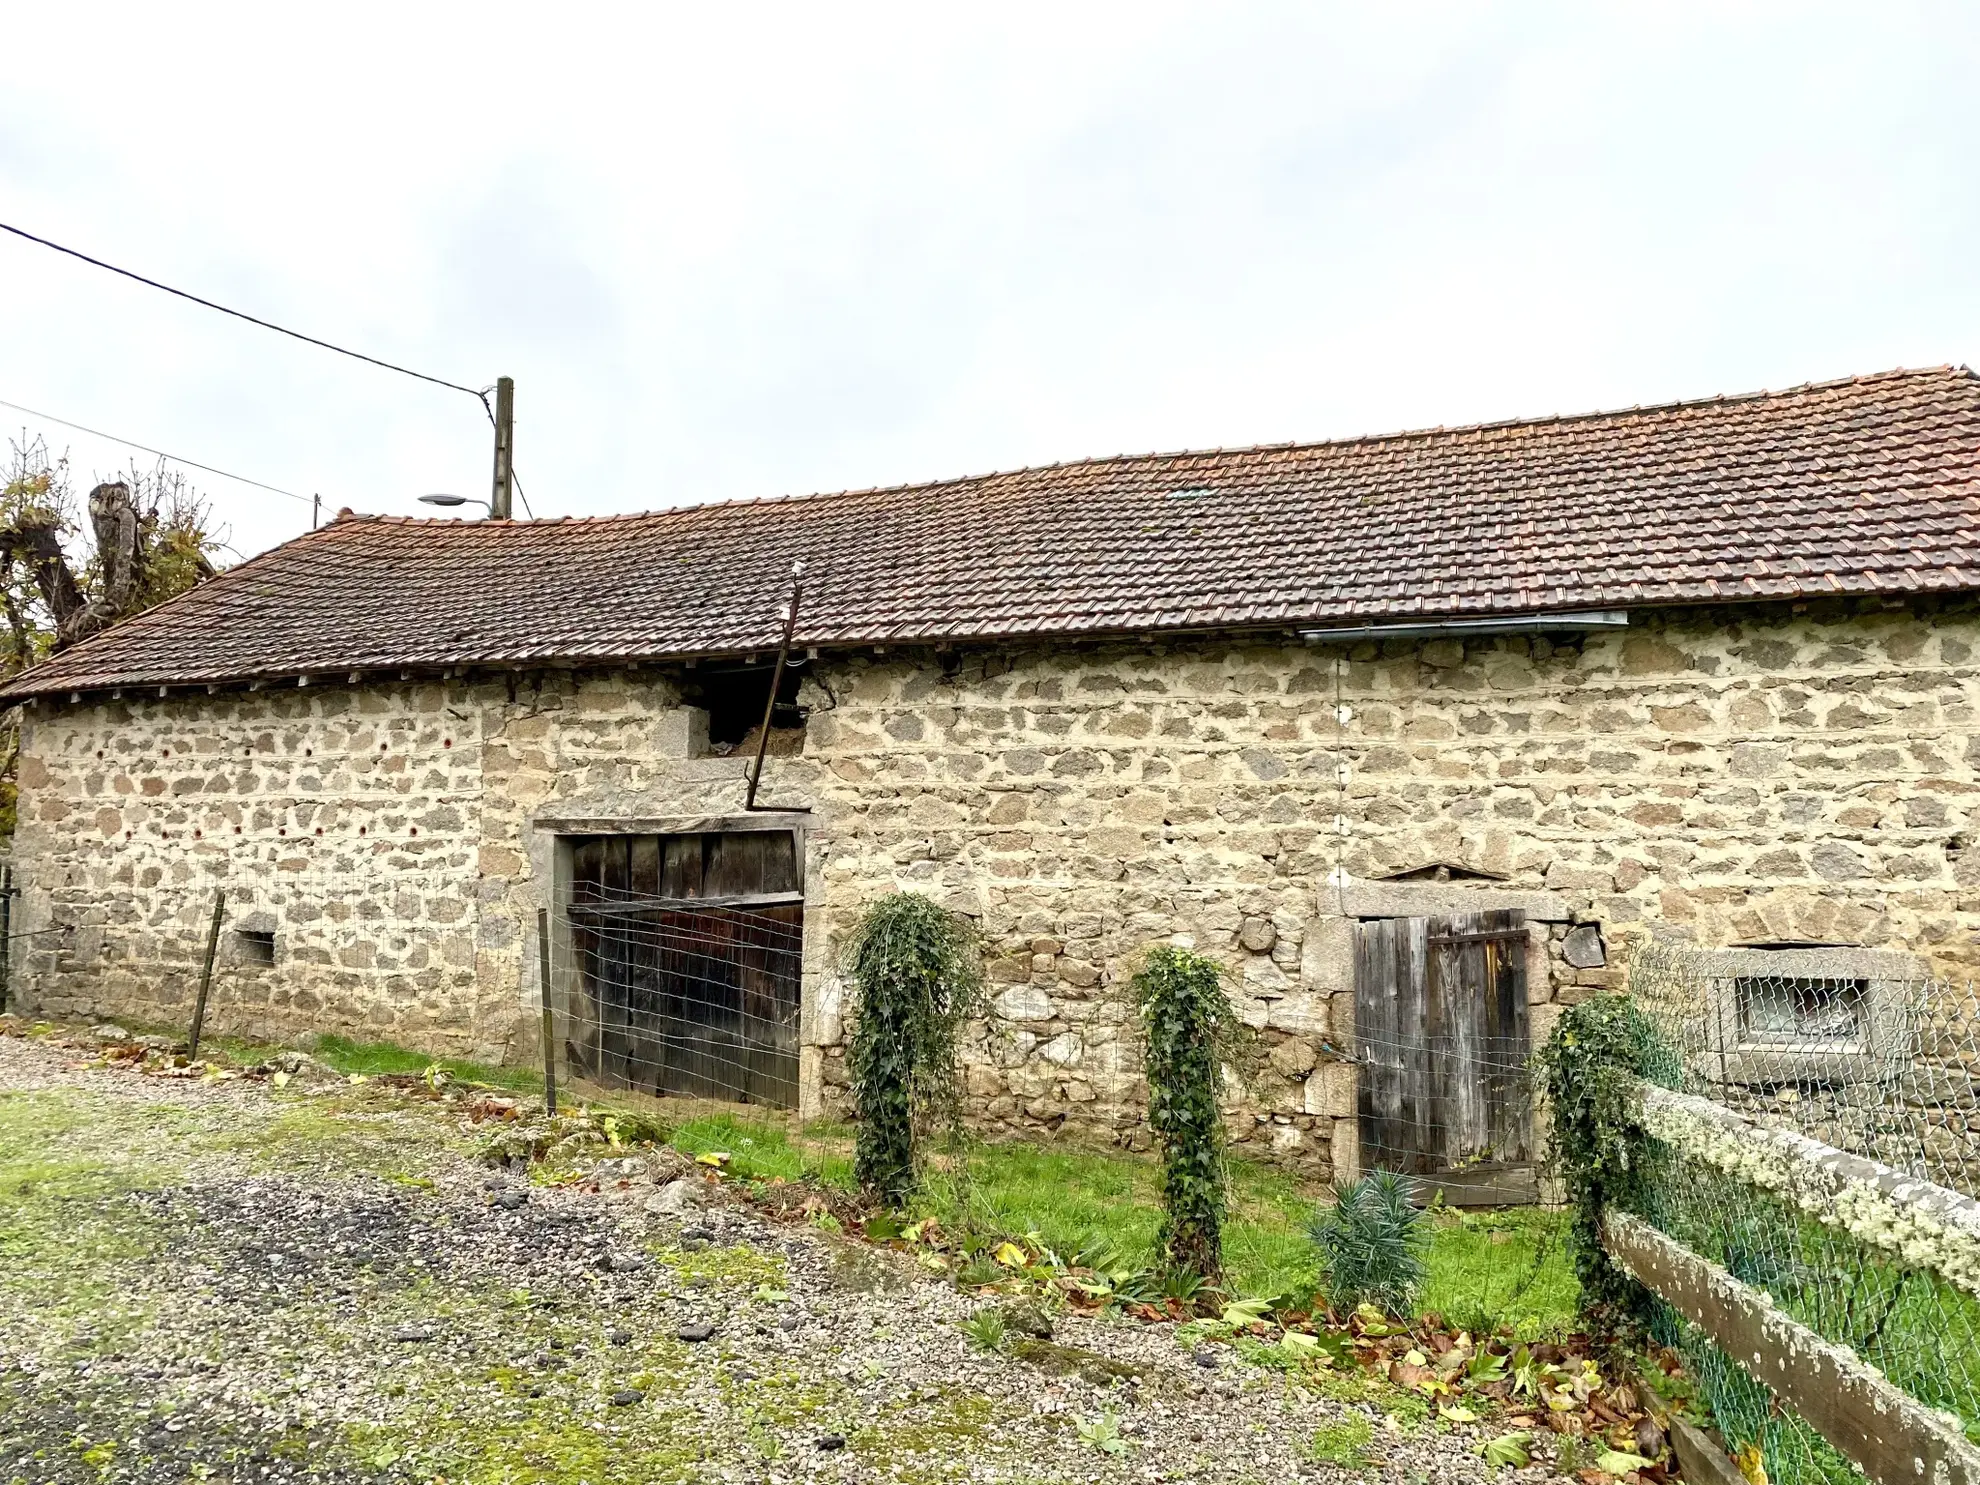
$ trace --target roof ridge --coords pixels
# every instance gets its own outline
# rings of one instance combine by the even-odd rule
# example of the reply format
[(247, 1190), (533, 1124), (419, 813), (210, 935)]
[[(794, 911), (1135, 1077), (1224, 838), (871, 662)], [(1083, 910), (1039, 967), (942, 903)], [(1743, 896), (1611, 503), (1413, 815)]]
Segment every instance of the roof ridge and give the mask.
[(1229, 446), (1210, 446), (1081, 457), (943, 478), (859, 487), (708, 499), (644, 510), (501, 521), (385, 514), (354, 514), (331, 524), (347, 524), (352, 521), (405, 524), (426, 527), (507, 528), (537, 526), (562, 522), (596, 524), (668, 519), (704, 510), (787, 504), (948, 489), (1052, 471), (1186, 459), (1382, 445), (1495, 432), (1518, 428), (1540, 428), (1786, 398), (1870, 383), (1939, 377), (1980, 381), (1980, 376), (1964, 363), (1947, 363), (1926, 367), (1899, 367), (1877, 372), (1805, 382), (1782, 388), (1716, 394), (1563, 414), (1511, 418), (1316, 439)]

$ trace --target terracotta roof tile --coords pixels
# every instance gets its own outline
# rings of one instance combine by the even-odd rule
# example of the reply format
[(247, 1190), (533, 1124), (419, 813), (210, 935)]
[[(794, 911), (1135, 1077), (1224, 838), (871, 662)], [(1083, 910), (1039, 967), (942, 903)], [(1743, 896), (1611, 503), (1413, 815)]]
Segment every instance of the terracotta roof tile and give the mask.
[(1627, 411), (1300, 445), (1115, 457), (914, 486), (686, 507), (642, 515), (517, 523), (350, 517), (264, 554), (17, 677), (0, 699), (118, 686), (190, 684), (454, 665), (575, 664), (745, 652), (774, 646), (792, 560), (809, 563), (798, 642), (817, 646), (1290, 625), (1862, 593), (1980, 589), (1980, 380), (1965, 368), (1937, 368)]

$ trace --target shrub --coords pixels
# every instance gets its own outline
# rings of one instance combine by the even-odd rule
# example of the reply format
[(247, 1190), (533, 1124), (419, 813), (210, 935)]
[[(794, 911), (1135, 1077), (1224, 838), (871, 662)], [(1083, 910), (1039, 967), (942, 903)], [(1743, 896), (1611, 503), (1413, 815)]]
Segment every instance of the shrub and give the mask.
[(1223, 1066), (1241, 1030), (1223, 986), (1221, 965), (1182, 947), (1162, 946), (1151, 952), (1133, 982), (1146, 1034), (1146, 1070), (1149, 1092), (1149, 1122), (1161, 1148), (1164, 1215), (1159, 1238), (1167, 1268), (1214, 1280), (1221, 1273), (1221, 1227), (1228, 1193), (1218, 1095)]
[(1406, 1177), (1391, 1171), (1374, 1171), (1354, 1181), (1335, 1183), (1333, 1206), (1319, 1208), (1310, 1220), (1308, 1233), (1320, 1251), (1329, 1303), (1341, 1315), (1367, 1303), (1399, 1317), (1406, 1315), (1427, 1274), (1423, 1254), (1428, 1238), (1427, 1215), (1412, 1203), (1412, 1184)]
[(1539, 1086), (1551, 1112), (1548, 1158), (1563, 1178), (1573, 1210), (1572, 1234), (1584, 1309), (1603, 1319), (1603, 1311), (1634, 1309), (1642, 1296), (1636, 1285), (1609, 1260), (1600, 1243), (1600, 1218), (1606, 1205), (1636, 1206), (1644, 1187), (1638, 1079), (1658, 1063), (1662, 1049), (1650, 1022), (1632, 1001), (1614, 994), (1598, 996), (1568, 1009), (1533, 1062)]
[(843, 969), (858, 991), (847, 1065), (858, 1118), (854, 1175), (861, 1186), (894, 1208), (903, 1207), (917, 1186), (926, 1126), (937, 1112), (959, 1121), (957, 1042), (961, 1026), (976, 1011), (983, 985), (978, 935), (970, 922), (917, 893), (898, 893), (880, 899), (866, 911), (845, 947)]

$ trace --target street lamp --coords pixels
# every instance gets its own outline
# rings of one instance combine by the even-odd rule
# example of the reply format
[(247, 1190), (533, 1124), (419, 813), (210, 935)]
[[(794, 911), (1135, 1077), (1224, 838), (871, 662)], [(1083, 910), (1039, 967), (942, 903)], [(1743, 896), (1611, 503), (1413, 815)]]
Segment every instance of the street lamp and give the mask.
[(420, 502), (440, 507), (453, 508), (469, 505), (477, 505), (492, 514), (492, 507), (489, 502), (453, 494), (441, 493), (432, 493), (417, 497)]

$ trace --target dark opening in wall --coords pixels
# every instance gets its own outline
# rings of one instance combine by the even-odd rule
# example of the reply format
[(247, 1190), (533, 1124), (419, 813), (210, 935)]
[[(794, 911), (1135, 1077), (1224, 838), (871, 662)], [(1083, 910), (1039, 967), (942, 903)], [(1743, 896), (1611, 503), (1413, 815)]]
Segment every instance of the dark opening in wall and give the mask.
[(1852, 1046), (1862, 1044), (1865, 1009), (1869, 993), (1868, 981), (1860, 979), (1740, 977), (1733, 980), (1741, 1035), (1743, 1043), (1782, 1046), (1806, 1044), (1840, 1043)]
[[(717, 756), (753, 751), (774, 666), (768, 663), (688, 672), (683, 683), (683, 700), (709, 713), (709, 752)], [(796, 753), (809, 711), (797, 701), (805, 661), (799, 659), (786, 664), (772, 716), (771, 753)]]
[(251, 965), (273, 965), (275, 961), (275, 935), (273, 931), (239, 930), (235, 935), (238, 962)]

